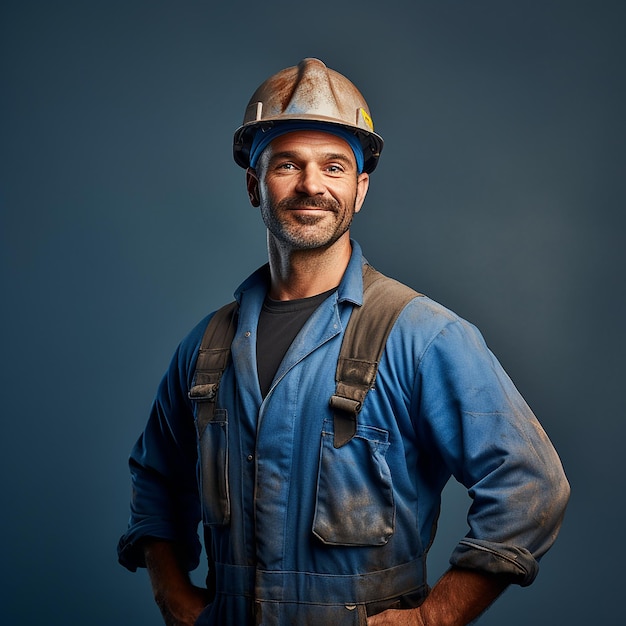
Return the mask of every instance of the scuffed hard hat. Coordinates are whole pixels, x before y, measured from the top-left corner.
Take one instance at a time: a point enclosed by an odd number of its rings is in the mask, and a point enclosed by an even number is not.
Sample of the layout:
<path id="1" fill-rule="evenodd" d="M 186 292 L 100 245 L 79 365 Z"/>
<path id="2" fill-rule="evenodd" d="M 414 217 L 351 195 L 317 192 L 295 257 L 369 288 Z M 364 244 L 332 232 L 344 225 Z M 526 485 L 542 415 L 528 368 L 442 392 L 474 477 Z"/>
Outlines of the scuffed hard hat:
<path id="1" fill-rule="evenodd" d="M 325 131 L 335 125 L 354 134 L 362 146 L 364 160 L 363 171 L 370 173 L 375 169 L 383 146 L 383 139 L 375 132 L 367 103 L 360 92 L 346 77 L 331 69 L 318 59 L 306 58 L 297 65 L 280 71 L 261 84 L 251 98 L 246 109 L 242 126 L 237 129 L 234 136 L 233 153 L 236 163 L 246 169 L 250 164 L 250 149 L 256 134 L 287 122 L 301 121 L 314 124 L 318 121 Z"/>

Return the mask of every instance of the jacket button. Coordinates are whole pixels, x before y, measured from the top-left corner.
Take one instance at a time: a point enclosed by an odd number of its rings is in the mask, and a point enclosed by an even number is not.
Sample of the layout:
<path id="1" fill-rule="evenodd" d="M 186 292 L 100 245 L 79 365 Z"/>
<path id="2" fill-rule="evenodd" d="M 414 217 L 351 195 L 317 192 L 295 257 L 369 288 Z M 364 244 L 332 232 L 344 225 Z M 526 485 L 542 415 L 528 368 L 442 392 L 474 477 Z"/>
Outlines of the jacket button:
<path id="1" fill-rule="evenodd" d="M 251 454 L 250 453 L 247 457 L 247 461 L 252 461 L 253 459 L 253 455 Z"/>

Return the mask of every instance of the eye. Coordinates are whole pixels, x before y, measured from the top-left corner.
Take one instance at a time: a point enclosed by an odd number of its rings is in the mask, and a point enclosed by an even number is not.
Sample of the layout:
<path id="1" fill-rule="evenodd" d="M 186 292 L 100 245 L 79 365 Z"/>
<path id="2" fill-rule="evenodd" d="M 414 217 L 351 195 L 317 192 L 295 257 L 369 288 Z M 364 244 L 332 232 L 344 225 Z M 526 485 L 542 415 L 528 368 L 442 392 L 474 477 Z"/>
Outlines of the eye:
<path id="1" fill-rule="evenodd" d="M 285 163 L 281 163 L 277 164 L 276 169 L 280 170 L 284 170 L 288 171 L 296 169 L 294 163 L 290 162 L 283 162 Z"/>
<path id="2" fill-rule="evenodd" d="M 343 166 L 339 164 L 335 163 L 331 163 L 333 164 L 329 164 L 326 168 L 326 171 L 331 174 L 342 174 L 345 170 Z"/>

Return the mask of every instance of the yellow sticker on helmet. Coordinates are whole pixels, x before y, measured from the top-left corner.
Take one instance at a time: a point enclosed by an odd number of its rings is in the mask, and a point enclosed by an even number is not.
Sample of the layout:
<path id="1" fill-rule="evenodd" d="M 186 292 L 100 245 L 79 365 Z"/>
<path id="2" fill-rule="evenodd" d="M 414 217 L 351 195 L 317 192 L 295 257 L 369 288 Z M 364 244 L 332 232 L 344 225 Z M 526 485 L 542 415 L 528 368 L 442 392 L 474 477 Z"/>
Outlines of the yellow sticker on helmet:
<path id="1" fill-rule="evenodd" d="M 373 122 L 370 116 L 365 110 L 364 108 L 359 108 L 362 117 L 366 124 L 372 132 L 374 129 Z"/>

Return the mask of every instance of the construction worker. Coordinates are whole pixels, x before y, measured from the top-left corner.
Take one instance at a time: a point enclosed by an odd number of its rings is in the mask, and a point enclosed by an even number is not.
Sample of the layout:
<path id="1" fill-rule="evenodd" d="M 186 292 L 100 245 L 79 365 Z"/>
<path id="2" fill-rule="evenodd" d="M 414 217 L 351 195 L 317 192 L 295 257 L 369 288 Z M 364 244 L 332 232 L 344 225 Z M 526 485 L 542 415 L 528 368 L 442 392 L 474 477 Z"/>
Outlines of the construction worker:
<path id="1" fill-rule="evenodd" d="M 162 381 L 146 427 L 129 458 L 133 483 L 130 524 L 118 547 L 120 562 L 130 570 L 147 566 L 157 602 L 168 625 L 447 625 L 465 625 L 482 613 L 509 584 L 529 585 L 538 573 L 538 561 L 555 542 L 570 492 L 559 458 L 544 431 L 474 326 L 432 300 L 374 272 L 350 234 L 351 219 L 360 211 L 383 146 L 363 96 L 350 81 L 314 58 L 269 77 L 254 93 L 234 138 L 234 159 L 246 172 L 248 196 L 266 224 L 269 263 L 252 274 L 236 291 L 234 305 L 204 318 L 180 344 Z M 452 551 L 450 568 L 431 590 L 426 577 L 426 555 L 435 535 L 442 489 L 452 475 L 467 488 L 472 500 L 468 515 L 469 530 Z M 187 574 L 199 564 L 201 548 L 197 530 L 201 521 L 209 567 L 206 589 L 193 586 Z"/>

